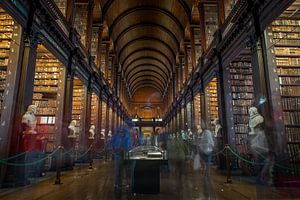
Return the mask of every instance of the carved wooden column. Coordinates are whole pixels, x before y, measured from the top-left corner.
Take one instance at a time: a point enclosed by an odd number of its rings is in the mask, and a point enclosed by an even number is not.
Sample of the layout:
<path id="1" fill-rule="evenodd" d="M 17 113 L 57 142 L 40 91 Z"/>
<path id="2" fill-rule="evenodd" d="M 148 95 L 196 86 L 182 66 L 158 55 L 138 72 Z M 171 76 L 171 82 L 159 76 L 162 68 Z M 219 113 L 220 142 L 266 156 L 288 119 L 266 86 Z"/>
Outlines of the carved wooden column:
<path id="1" fill-rule="evenodd" d="M 109 113 L 110 106 L 109 102 L 110 100 L 111 99 L 107 98 L 106 111 L 106 124 L 105 131 L 106 137 L 104 138 L 107 138 L 108 133 L 110 126 L 109 128 L 110 124 Z"/>
<path id="2" fill-rule="evenodd" d="M 102 87 L 100 90 L 98 105 L 98 126 L 99 128 L 98 129 L 100 133 L 104 127 L 102 127 L 102 122 L 103 118 L 102 113 L 102 100 L 103 102 L 102 93 Z"/>
<path id="3" fill-rule="evenodd" d="M 206 101 L 204 87 L 202 80 L 201 83 L 202 86 L 200 90 L 200 97 L 201 113 L 201 125 L 202 127 L 206 126 L 207 117 L 206 113 L 207 113 Z"/>
<path id="4" fill-rule="evenodd" d="M 90 119 L 91 113 L 91 105 L 92 95 L 91 84 L 93 83 L 88 83 L 87 87 L 86 85 L 85 88 L 85 100 L 83 110 L 83 116 L 82 123 L 83 121 L 82 128 L 82 129 L 79 136 L 79 143 L 81 151 L 86 151 L 88 147 L 88 139 L 90 122 L 91 118 Z"/>

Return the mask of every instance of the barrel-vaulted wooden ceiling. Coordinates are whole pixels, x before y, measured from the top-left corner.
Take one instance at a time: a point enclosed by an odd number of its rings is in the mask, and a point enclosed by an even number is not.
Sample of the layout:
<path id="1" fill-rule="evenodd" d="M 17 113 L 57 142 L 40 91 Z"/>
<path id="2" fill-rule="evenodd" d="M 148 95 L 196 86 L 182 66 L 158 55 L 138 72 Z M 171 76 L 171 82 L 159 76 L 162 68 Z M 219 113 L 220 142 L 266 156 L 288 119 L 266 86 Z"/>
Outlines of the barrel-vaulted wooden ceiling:
<path id="1" fill-rule="evenodd" d="M 104 0 L 100 1 L 103 19 L 106 23 L 108 27 L 108 33 L 114 44 L 115 55 L 129 87 L 130 93 L 133 94 L 140 88 L 145 87 L 151 87 L 157 89 L 162 95 L 168 87 L 168 83 L 176 62 L 176 56 L 180 49 L 180 45 L 185 36 L 185 29 L 192 17 L 192 8 L 195 0 Z"/>

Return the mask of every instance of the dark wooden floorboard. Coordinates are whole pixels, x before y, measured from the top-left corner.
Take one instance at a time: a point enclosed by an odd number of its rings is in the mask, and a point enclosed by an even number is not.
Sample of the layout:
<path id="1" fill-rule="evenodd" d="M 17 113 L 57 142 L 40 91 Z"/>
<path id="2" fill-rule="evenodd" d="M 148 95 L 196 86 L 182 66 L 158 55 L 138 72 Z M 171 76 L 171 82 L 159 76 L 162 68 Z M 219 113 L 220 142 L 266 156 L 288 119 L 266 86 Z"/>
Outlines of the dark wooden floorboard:
<path id="1" fill-rule="evenodd" d="M 94 166 L 94 170 L 89 170 L 87 166 L 63 174 L 62 179 L 63 184 L 59 185 L 54 185 L 54 177 L 33 185 L 18 189 L 5 195 L 0 195 L 0 200 L 132 200 L 196 200 L 217 199 L 232 200 L 261 199 L 294 199 L 300 199 L 300 197 L 295 196 L 295 189 L 277 189 L 272 187 L 258 186 L 252 183 L 247 182 L 242 178 L 234 178 L 234 183 L 230 185 L 225 184 L 226 177 L 218 173 L 217 170 L 213 170 L 212 175 L 209 179 L 205 179 L 199 172 L 196 173 L 191 170 L 186 170 L 181 179 L 172 173 L 161 172 L 161 193 L 157 195 L 145 195 L 141 194 L 133 195 L 127 190 L 123 188 L 120 192 L 115 192 L 113 186 L 114 181 L 113 162 L 103 163 L 105 162 L 97 162 Z"/>

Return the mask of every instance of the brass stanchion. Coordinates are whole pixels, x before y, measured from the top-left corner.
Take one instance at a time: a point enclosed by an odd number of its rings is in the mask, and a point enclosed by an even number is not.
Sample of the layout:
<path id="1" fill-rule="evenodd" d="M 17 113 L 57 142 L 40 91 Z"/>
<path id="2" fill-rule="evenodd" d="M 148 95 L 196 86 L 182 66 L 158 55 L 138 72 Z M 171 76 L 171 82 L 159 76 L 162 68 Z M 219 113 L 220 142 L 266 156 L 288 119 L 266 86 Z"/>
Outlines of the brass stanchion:
<path id="1" fill-rule="evenodd" d="M 227 143 L 225 146 L 226 151 L 225 154 L 226 159 L 227 175 L 227 179 L 226 183 L 229 184 L 233 183 L 232 182 L 231 175 L 231 165 L 229 155 L 228 149 L 229 151 L 229 146 Z"/>
<path id="2" fill-rule="evenodd" d="M 61 146 L 57 147 L 59 148 L 57 157 L 56 162 L 56 177 L 54 185 L 55 183 L 55 185 L 59 184 L 63 184 L 61 182 L 61 169 L 62 159 L 62 155 L 63 147 Z"/>

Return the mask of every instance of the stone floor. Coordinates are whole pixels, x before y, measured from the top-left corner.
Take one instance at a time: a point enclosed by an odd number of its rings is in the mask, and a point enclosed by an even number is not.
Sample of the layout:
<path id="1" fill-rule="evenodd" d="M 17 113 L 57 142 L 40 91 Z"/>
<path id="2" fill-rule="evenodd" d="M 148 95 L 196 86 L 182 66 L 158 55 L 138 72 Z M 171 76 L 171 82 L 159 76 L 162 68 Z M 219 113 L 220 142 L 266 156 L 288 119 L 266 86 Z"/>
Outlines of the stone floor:
<path id="1" fill-rule="evenodd" d="M 85 166 L 72 171 L 64 172 L 62 176 L 62 180 L 63 184 L 59 185 L 54 185 L 54 175 L 25 187 L 11 189 L 0 192 L 0 199 L 3 200 L 88 200 L 121 200 L 125 199 L 148 200 L 191 200 L 222 199 L 227 200 L 262 199 L 300 199 L 300 193 L 298 188 L 276 188 L 256 185 L 244 177 L 233 177 L 233 184 L 225 184 L 226 177 L 220 174 L 217 170 L 213 169 L 210 178 L 205 178 L 201 173 L 188 170 L 184 173 L 181 179 L 172 173 L 164 172 L 161 173 L 161 192 L 157 195 L 145 195 L 139 194 L 133 195 L 126 189 L 116 192 L 113 187 L 113 165 L 110 161 L 106 163 L 101 161 L 95 163 L 92 170 Z"/>

